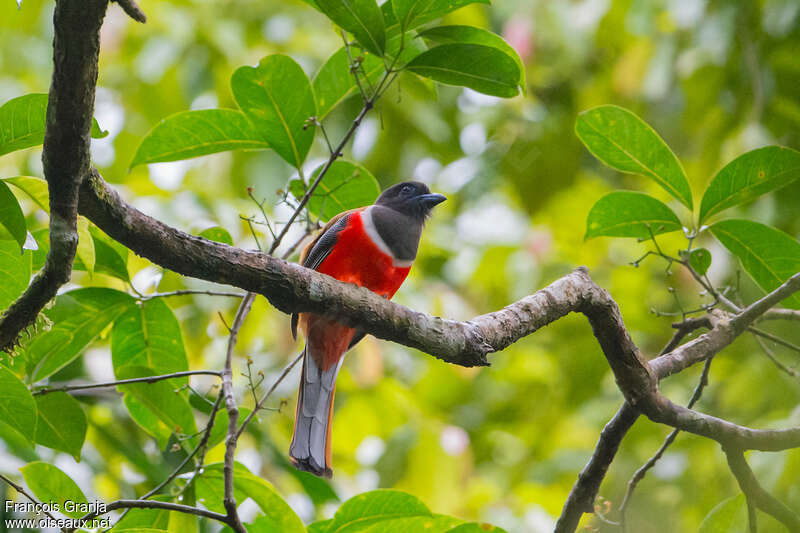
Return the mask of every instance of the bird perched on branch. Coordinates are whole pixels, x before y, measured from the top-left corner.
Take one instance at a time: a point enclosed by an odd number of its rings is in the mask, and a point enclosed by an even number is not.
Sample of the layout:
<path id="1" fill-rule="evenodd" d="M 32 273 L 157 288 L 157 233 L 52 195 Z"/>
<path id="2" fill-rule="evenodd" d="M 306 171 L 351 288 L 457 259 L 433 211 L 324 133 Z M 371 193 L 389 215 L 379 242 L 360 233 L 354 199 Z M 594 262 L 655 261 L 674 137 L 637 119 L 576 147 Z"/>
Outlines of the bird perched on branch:
<path id="1" fill-rule="evenodd" d="M 331 276 L 341 281 L 365 287 L 386 298 L 391 298 L 406 278 L 416 255 L 423 226 L 433 207 L 447 199 L 443 195 L 432 193 L 425 184 L 411 181 L 397 184 L 384 190 L 373 205 L 344 212 L 331 219 L 316 239 L 303 249 L 300 260 L 304 266 Z M 364 337 L 365 333 L 338 323 L 333 319 L 310 313 L 292 315 L 292 333 L 296 337 L 298 322 L 306 337 L 293 437 L 290 448 L 290 460 L 299 469 L 321 476 L 331 477 L 331 422 L 336 378 L 346 352 Z"/>

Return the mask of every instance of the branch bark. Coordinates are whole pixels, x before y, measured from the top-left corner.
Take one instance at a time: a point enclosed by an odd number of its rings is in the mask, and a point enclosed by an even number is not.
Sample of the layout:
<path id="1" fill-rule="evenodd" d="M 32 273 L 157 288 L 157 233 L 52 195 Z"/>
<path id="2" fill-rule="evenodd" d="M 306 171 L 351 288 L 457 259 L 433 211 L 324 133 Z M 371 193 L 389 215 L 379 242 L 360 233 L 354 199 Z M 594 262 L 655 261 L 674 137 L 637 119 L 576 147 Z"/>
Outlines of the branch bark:
<path id="1" fill-rule="evenodd" d="M 43 152 L 42 156 L 44 175 L 48 183 L 50 211 L 50 247 L 44 267 L 21 296 L 7 309 L 0 320 L 0 350 L 10 351 L 16 344 L 20 332 L 34 324 L 39 313 L 56 294 L 58 289 L 69 281 L 78 242 L 77 217 L 79 186 L 90 169 L 90 130 L 92 123 L 99 51 L 99 32 L 107 7 L 107 0 L 58 0 L 54 14 L 54 67 L 48 101 Z"/>

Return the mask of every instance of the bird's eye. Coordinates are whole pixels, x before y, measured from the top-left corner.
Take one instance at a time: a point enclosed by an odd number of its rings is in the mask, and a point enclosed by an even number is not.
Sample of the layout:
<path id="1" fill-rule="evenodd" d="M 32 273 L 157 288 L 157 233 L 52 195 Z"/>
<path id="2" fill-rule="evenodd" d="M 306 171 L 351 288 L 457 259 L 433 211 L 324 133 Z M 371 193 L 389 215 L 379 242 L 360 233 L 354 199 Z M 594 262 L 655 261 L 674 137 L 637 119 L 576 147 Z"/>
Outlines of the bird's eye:
<path id="1" fill-rule="evenodd" d="M 412 193 L 413 189 L 413 187 L 409 185 L 406 185 L 402 187 L 401 191 L 400 191 L 402 195 L 408 195 Z"/>

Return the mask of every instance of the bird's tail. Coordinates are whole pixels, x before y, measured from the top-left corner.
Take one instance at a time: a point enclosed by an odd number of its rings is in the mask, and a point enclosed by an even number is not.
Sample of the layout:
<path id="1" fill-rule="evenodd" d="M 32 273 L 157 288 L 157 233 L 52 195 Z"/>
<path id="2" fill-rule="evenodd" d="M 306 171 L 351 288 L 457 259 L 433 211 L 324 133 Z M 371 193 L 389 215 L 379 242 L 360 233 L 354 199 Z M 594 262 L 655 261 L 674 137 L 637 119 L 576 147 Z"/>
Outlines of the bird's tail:
<path id="1" fill-rule="evenodd" d="M 319 366 L 313 357 L 309 355 L 309 344 L 307 344 L 304 354 L 293 436 L 290 448 L 290 459 L 298 469 L 310 472 L 318 476 L 331 477 L 330 436 L 335 389 L 335 382 L 343 357 L 326 370 Z"/>

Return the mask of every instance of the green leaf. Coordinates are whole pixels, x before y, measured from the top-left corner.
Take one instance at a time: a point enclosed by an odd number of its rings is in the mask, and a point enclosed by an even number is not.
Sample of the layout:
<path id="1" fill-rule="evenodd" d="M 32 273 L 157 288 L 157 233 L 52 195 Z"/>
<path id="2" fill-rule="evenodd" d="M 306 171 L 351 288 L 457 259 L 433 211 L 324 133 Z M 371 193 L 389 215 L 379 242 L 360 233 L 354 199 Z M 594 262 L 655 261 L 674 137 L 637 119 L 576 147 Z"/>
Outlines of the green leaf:
<path id="1" fill-rule="evenodd" d="M 43 144 L 46 121 L 46 113 L 48 98 L 48 94 L 29 94 L 9 100 L 0 107 L 0 155 L 14 151 Z M 105 137 L 109 132 L 102 132 L 94 119 L 90 135 L 95 138 Z"/>
<path id="2" fill-rule="evenodd" d="M 257 67 L 241 67 L 235 71 L 231 79 L 231 88 L 237 103 L 257 129 L 279 155 L 296 168 L 300 168 L 307 155 L 314 138 L 314 126 L 306 122 L 308 118 L 316 115 L 316 104 L 311 84 L 301 67 L 292 59 L 287 56 L 275 54 L 263 58 Z"/>
<path id="3" fill-rule="evenodd" d="M 689 262 L 691 267 L 700 275 L 705 275 L 712 262 L 712 257 L 710 252 L 704 248 L 699 248 L 692 251 L 689 255 Z"/>
<path id="4" fill-rule="evenodd" d="M 309 201 L 308 208 L 311 214 L 324 220 L 328 220 L 340 212 L 372 204 L 380 193 L 380 187 L 376 179 L 369 171 L 357 164 L 342 160 L 337 160 L 331 166 Z M 305 190 L 301 180 L 291 180 L 290 185 L 290 191 L 298 200 L 304 196 Z M 325 165 L 321 165 L 313 173 L 310 182 L 314 181 Z"/>
<path id="5" fill-rule="evenodd" d="M 691 210 L 693 206 L 690 187 L 684 171 L 674 153 L 651 127 L 629 110 L 614 105 L 604 105 L 582 112 L 577 119 L 575 129 L 577 135 L 590 152 L 605 164 L 620 171 L 643 175 L 652 179 Z"/>
<path id="6" fill-rule="evenodd" d="M 682 226 L 678 218 L 670 208 L 658 200 L 646 194 L 632 191 L 617 191 L 608 194 L 597 201 L 591 209 L 587 218 L 587 226 L 585 239 L 601 236 L 626 237 L 633 237 L 641 239 L 647 239 L 654 235 L 680 230 Z"/>
<path id="7" fill-rule="evenodd" d="M 157 124 L 145 137 L 139 146 L 131 164 L 131 168 L 141 164 L 182 160 L 225 151 L 244 149 L 249 150 L 266 149 L 270 147 L 268 143 L 248 119 L 241 111 L 230 109 L 211 109 L 182 112 L 169 116 Z"/>
<path id="8" fill-rule="evenodd" d="M 79 215 L 77 219 L 78 239 L 78 246 L 76 252 L 76 256 L 81 262 L 85 268 L 90 274 L 94 272 L 95 264 L 95 252 L 94 241 L 89 230 L 89 220 Z"/>
<path id="9" fill-rule="evenodd" d="M 350 61 L 346 50 L 343 46 L 325 62 L 316 75 L 313 81 L 313 88 L 317 104 L 317 116 L 320 121 L 325 117 L 338 105 L 349 97 L 358 93 L 358 87 L 353 74 L 350 70 Z M 382 61 L 373 55 L 368 54 L 363 56 L 362 66 L 369 82 L 374 85 L 378 83 L 384 71 L 384 65 Z M 365 76 L 361 72 L 359 76 Z"/>
<path id="10" fill-rule="evenodd" d="M 199 233 L 199 236 L 212 241 L 226 244 L 232 246 L 233 244 L 233 240 L 229 232 L 225 229 L 219 226 L 215 226 L 206 229 Z"/>
<path id="11" fill-rule="evenodd" d="M 35 443 L 54 449 L 70 453 L 78 462 L 85 438 L 87 427 L 87 418 L 79 402 L 65 392 L 54 392 L 37 396 L 36 402 L 38 410 L 38 418 Z"/>
<path id="12" fill-rule="evenodd" d="M 180 393 L 181 380 L 175 379 L 170 379 L 149 383 L 137 383 L 118 386 L 119 390 L 124 393 L 133 395 L 141 404 L 163 421 L 172 432 L 190 435 L 196 433 L 196 425 L 191 407 L 184 394 Z M 115 371 L 118 379 L 128 379 L 155 375 L 150 368 L 127 365 Z"/>
<path id="13" fill-rule="evenodd" d="M 237 503 L 241 504 L 246 497 L 251 497 L 266 515 L 260 519 L 260 525 L 270 528 L 262 531 L 272 531 L 284 533 L 305 533 L 305 527 L 300 519 L 278 493 L 270 483 L 252 474 L 242 465 L 237 462 L 234 466 L 234 489 Z M 205 466 L 203 472 L 195 481 L 197 500 L 210 510 L 223 513 L 225 512 L 222 502 L 223 498 L 223 463 L 216 463 Z"/>
<path id="14" fill-rule="evenodd" d="M 412 29 L 443 16 L 464 6 L 476 3 L 489 4 L 489 0 L 391 0 L 391 5 L 397 20 L 405 30 Z"/>
<path id="15" fill-rule="evenodd" d="M 526 92 L 526 78 L 525 67 L 516 50 L 501 37 L 496 34 L 480 28 L 469 26 L 457 25 L 435 27 L 420 33 L 420 37 L 442 44 L 451 43 L 467 43 L 483 45 L 495 48 L 512 58 L 517 65 L 520 73 L 518 83 L 524 95 Z"/>
<path id="16" fill-rule="evenodd" d="M 14 301 L 18 298 L 28 286 L 31 275 L 31 251 L 20 252 L 19 246 L 12 241 L 4 241 L 0 240 L 0 280 L 0 309 L 4 310 Z"/>
<path id="17" fill-rule="evenodd" d="M 150 369 L 156 375 L 189 370 L 179 323 L 169 306 L 160 297 L 143 302 L 130 303 L 124 312 L 115 320 L 111 335 L 111 352 L 115 375 L 119 380 L 127 367 L 144 367 Z M 180 383 L 186 383 L 187 378 L 176 380 Z"/>
<path id="18" fill-rule="evenodd" d="M 789 235 L 775 228 L 747 220 L 732 219 L 715 223 L 709 228 L 715 237 L 732 253 L 739 258 L 744 269 L 762 289 L 768 292 L 773 291 L 793 275 L 800 271 L 800 243 Z M 800 310 L 800 295 L 796 294 L 783 301 L 784 306 Z"/>
<path id="19" fill-rule="evenodd" d="M 62 471 L 55 466 L 44 462 L 37 461 L 29 463 L 20 468 L 26 483 L 38 500 L 44 502 L 58 502 L 61 510 L 64 514 L 72 518 L 78 518 L 86 514 L 78 510 L 67 512 L 64 508 L 64 503 L 68 501 L 78 504 L 88 504 L 86 497 L 76 483 Z"/>
<path id="20" fill-rule="evenodd" d="M 130 282 L 130 278 L 127 267 L 127 250 L 124 250 L 125 256 L 120 255 L 120 251 L 107 241 L 99 230 L 95 231 L 90 227 L 92 234 L 96 259 L 95 266 L 95 271 L 115 277 L 126 282 Z"/>
<path id="21" fill-rule="evenodd" d="M 473 522 L 458 525 L 455 527 L 446 531 L 449 533 L 482 533 L 486 532 L 491 533 L 506 533 L 504 529 L 485 523 L 479 523 Z"/>
<path id="22" fill-rule="evenodd" d="M 35 438 L 37 419 L 37 407 L 32 395 L 24 383 L 5 366 L 0 365 L 0 419 L 12 427 L 33 443 Z"/>
<path id="23" fill-rule="evenodd" d="M 375 490 L 358 495 L 344 502 L 334 515 L 333 521 L 327 530 L 331 532 L 354 533 L 374 524 L 383 521 L 416 517 L 433 518 L 432 514 L 425 504 L 411 494 L 395 490 Z M 400 532 L 404 529 L 396 529 Z"/>
<path id="24" fill-rule="evenodd" d="M 417 56 L 407 64 L 406 69 L 414 73 L 448 85 L 464 86 L 485 94 L 507 98 L 519 95 L 520 70 L 512 57 L 497 48 L 478 44 L 442 44 L 424 52 Z"/>
<path id="25" fill-rule="evenodd" d="M 55 306 L 44 313 L 53 324 L 51 329 L 34 337 L 30 344 L 25 349 L 34 381 L 39 381 L 53 374 L 74 360 L 112 322 L 134 301 L 130 296 L 122 292 L 105 288 L 82 288 L 57 296 Z"/>
<path id="26" fill-rule="evenodd" d="M 352 33 L 364 48 L 380 57 L 385 53 L 385 29 L 383 15 L 375 0 L 316 0 L 316 4 L 325 15 L 342 28 Z"/>
<path id="27" fill-rule="evenodd" d="M 12 185 L 26 194 L 42 209 L 49 214 L 49 196 L 47 182 L 40 178 L 28 176 L 18 176 L 3 179 L 6 183 Z"/>
<path id="28" fill-rule="evenodd" d="M 0 224 L 19 245 L 19 249 L 21 250 L 27 238 L 27 227 L 24 215 L 20 206 L 16 198 L 4 181 L 0 180 Z"/>
<path id="29" fill-rule="evenodd" d="M 738 495 L 727 499 L 715 506 L 703 520 L 700 525 L 698 533 L 728 533 L 743 532 L 747 523 L 747 506 L 745 498 L 743 494 Z"/>
<path id="30" fill-rule="evenodd" d="M 770 146 L 748 152 L 736 158 L 721 169 L 712 180 L 704 194 L 701 204 L 699 220 L 700 224 L 710 216 L 726 209 L 752 200 L 763 194 L 777 190 L 800 178 L 800 152 L 782 146 Z"/>
<path id="31" fill-rule="evenodd" d="M 135 396 L 130 394 L 127 394 L 122 398 L 132 420 L 151 436 L 157 440 L 160 448 L 164 448 L 166 446 L 172 431 L 158 416 L 149 409 Z"/>
<path id="32" fill-rule="evenodd" d="M 314 522 L 308 525 L 307 529 L 307 533 L 326 533 L 329 527 L 332 523 L 334 519 L 329 519 L 325 520 L 322 520 Z"/>

